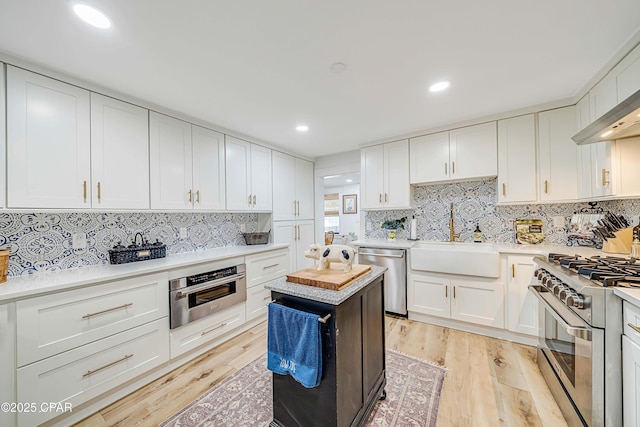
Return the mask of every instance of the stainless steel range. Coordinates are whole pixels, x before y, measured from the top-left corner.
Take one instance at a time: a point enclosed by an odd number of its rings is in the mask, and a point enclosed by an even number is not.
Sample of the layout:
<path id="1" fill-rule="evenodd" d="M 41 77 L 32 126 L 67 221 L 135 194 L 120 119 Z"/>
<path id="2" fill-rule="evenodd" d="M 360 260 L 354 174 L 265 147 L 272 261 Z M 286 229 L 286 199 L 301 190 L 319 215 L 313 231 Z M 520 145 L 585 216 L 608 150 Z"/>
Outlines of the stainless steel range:
<path id="1" fill-rule="evenodd" d="M 538 364 L 543 375 L 570 426 L 622 426 L 622 360 L 621 351 L 622 319 L 622 302 L 613 292 L 613 286 L 640 286 L 640 263 L 632 258 L 598 257 L 584 258 L 559 254 L 550 254 L 548 258 L 538 257 L 534 259 L 538 267 L 529 288 L 540 301 Z"/>

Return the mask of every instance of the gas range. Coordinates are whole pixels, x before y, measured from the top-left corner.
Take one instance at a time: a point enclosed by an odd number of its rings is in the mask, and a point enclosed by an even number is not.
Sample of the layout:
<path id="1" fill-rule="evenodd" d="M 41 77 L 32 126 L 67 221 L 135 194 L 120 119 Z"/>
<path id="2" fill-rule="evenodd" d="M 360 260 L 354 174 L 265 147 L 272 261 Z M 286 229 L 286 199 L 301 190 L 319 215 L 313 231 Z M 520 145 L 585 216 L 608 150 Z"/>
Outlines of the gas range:
<path id="1" fill-rule="evenodd" d="M 546 257 L 539 256 L 533 259 L 537 267 L 529 289 L 539 302 L 539 326 L 538 365 L 569 426 L 620 426 L 622 421 L 621 394 L 622 373 L 621 368 L 622 303 L 613 291 L 614 287 L 640 287 L 640 261 L 632 258 L 598 256 L 586 257 L 553 253 Z"/>

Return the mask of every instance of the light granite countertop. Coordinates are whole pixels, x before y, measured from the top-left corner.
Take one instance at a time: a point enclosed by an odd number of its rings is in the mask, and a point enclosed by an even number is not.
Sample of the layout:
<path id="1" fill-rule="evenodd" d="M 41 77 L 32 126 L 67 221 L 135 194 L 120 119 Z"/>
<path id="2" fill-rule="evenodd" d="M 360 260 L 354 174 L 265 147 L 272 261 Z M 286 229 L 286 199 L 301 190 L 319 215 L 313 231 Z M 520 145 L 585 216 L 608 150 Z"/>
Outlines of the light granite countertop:
<path id="1" fill-rule="evenodd" d="M 162 258 L 116 265 L 106 264 L 57 271 L 36 273 L 26 276 L 9 277 L 6 282 L 0 284 L 0 303 L 32 296 L 74 288 L 97 284 L 103 282 L 118 280 L 146 274 L 161 272 L 194 265 L 264 252 L 277 249 L 287 248 L 289 244 L 266 244 L 264 245 L 229 246 L 204 251 L 200 251 L 171 255 Z"/>
<path id="2" fill-rule="evenodd" d="M 392 243 L 385 239 L 363 239 L 354 241 L 350 244 L 357 247 L 391 248 L 402 249 L 411 249 L 414 245 L 422 243 L 432 243 L 445 246 L 466 245 L 476 245 L 493 246 L 501 253 L 541 255 L 547 255 L 550 253 L 561 253 L 571 255 L 577 254 L 584 256 L 604 255 L 601 250 L 588 247 L 543 244 L 535 245 L 530 245 L 510 243 L 499 243 L 485 242 L 481 243 L 465 242 L 446 242 L 421 240 L 415 241 L 398 239 Z"/>
<path id="3" fill-rule="evenodd" d="M 311 286 L 288 282 L 285 278 L 266 284 L 264 288 L 289 295 L 329 304 L 337 306 L 365 287 L 377 278 L 384 274 L 387 268 L 373 265 L 371 271 L 363 275 L 350 285 L 339 291 L 332 290 Z"/>

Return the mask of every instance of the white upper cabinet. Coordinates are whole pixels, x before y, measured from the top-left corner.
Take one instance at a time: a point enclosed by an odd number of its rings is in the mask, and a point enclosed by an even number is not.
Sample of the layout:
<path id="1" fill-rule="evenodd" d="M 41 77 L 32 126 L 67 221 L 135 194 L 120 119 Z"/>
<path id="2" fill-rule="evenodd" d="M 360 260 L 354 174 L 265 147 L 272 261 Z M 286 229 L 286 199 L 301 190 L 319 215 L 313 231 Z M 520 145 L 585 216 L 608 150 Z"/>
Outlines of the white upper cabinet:
<path id="1" fill-rule="evenodd" d="M 313 202 L 314 187 L 313 176 L 313 163 L 282 153 L 275 151 L 272 154 L 273 186 L 273 220 L 313 219 L 314 215 Z"/>
<path id="2" fill-rule="evenodd" d="M 597 85 L 593 87 L 589 93 L 590 101 L 590 122 L 593 122 L 611 109 L 616 106 L 618 102 L 617 97 L 616 81 L 615 76 L 610 73 L 609 72 Z"/>
<path id="3" fill-rule="evenodd" d="M 502 203 L 525 202 L 535 202 L 537 197 L 536 184 L 536 159 L 535 118 L 532 114 L 507 119 L 498 121 L 498 202 Z"/>
<path id="4" fill-rule="evenodd" d="M 90 157 L 90 96 L 88 91 L 24 70 L 7 66 L 7 152 L 8 208 L 91 208 Z"/>
<path id="5" fill-rule="evenodd" d="M 91 98 L 91 155 L 92 207 L 112 209 L 149 209 L 149 130 L 148 110 L 115 99 L 92 93 Z"/>
<path id="6" fill-rule="evenodd" d="M 542 112 L 538 116 L 538 122 L 539 186 L 539 198 L 540 202 L 569 201 L 577 199 L 577 146 L 571 138 L 575 133 L 575 107 L 571 106 Z"/>
<path id="7" fill-rule="evenodd" d="M 408 140 L 394 142 L 365 148 L 361 150 L 361 192 L 363 209 L 389 209 L 410 208 L 412 203 L 412 194 L 409 182 L 409 144 Z"/>
<path id="8" fill-rule="evenodd" d="M 495 177 L 497 174 L 497 146 L 496 121 L 482 124 L 456 129 L 450 131 L 450 175 L 451 179 L 462 180 L 485 177 Z"/>
<path id="9" fill-rule="evenodd" d="M 615 68 L 617 91 L 617 100 L 619 104 L 621 102 L 640 89 L 640 44 L 620 62 Z"/>
<path id="10" fill-rule="evenodd" d="M 591 123 L 590 102 L 590 97 L 587 93 L 576 105 L 575 115 L 576 119 L 576 132 L 578 132 L 585 128 Z"/>
<path id="11" fill-rule="evenodd" d="M 223 134 L 207 129 L 167 116 L 151 111 L 150 116 L 151 201 L 151 209 L 171 209 L 222 210 L 225 206 L 225 169 L 224 156 L 225 146 Z"/>
<path id="12" fill-rule="evenodd" d="M 411 138 L 410 183 L 415 184 L 474 179 L 497 176 L 497 147 L 496 122 L 491 122 L 434 134 Z"/>
<path id="13" fill-rule="evenodd" d="M 211 210 L 225 210 L 225 143 L 223 134 L 212 130 L 192 125 L 193 182 L 193 195 L 192 197 L 194 209 Z"/>
<path id="14" fill-rule="evenodd" d="M 271 150 L 227 135 L 226 140 L 226 192 L 227 198 L 226 202 L 227 210 L 234 211 L 245 211 L 249 210 L 264 211 L 271 211 L 272 205 L 272 179 Z"/>
<path id="15" fill-rule="evenodd" d="M 151 209 L 191 209 L 193 201 L 192 170 L 191 124 L 174 118 L 151 111 L 150 116 L 150 150 L 151 192 Z"/>
<path id="16" fill-rule="evenodd" d="M 418 137 L 410 139 L 410 184 L 416 184 L 447 181 L 450 179 L 449 152 L 449 132 L 447 131 Z"/>
<path id="17" fill-rule="evenodd" d="M 6 171 L 6 160 L 5 156 L 6 150 L 6 136 L 5 117 L 6 119 L 5 110 L 5 102 L 0 102 L 0 163 L 2 170 Z M 4 207 L 6 203 L 6 173 L 0 173 L 0 207 Z M 0 83 L 0 100 L 5 101 L 5 86 Z M 0 81 L 4 82 L 4 64 L 0 63 Z"/>

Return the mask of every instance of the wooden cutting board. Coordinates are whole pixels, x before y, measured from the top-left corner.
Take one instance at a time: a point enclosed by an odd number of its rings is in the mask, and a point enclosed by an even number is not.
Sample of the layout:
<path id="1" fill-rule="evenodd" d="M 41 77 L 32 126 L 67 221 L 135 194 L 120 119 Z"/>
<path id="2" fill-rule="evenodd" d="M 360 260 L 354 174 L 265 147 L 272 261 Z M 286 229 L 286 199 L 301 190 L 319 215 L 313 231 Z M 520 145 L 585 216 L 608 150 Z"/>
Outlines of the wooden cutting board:
<path id="1" fill-rule="evenodd" d="M 341 290 L 351 284 L 357 278 L 370 271 L 371 265 L 361 265 L 353 264 L 351 272 L 344 272 L 342 265 L 336 264 L 332 268 L 322 271 L 318 271 L 316 267 L 310 267 L 287 275 L 287 281 L 290 282 L 334 290 Z"/>

